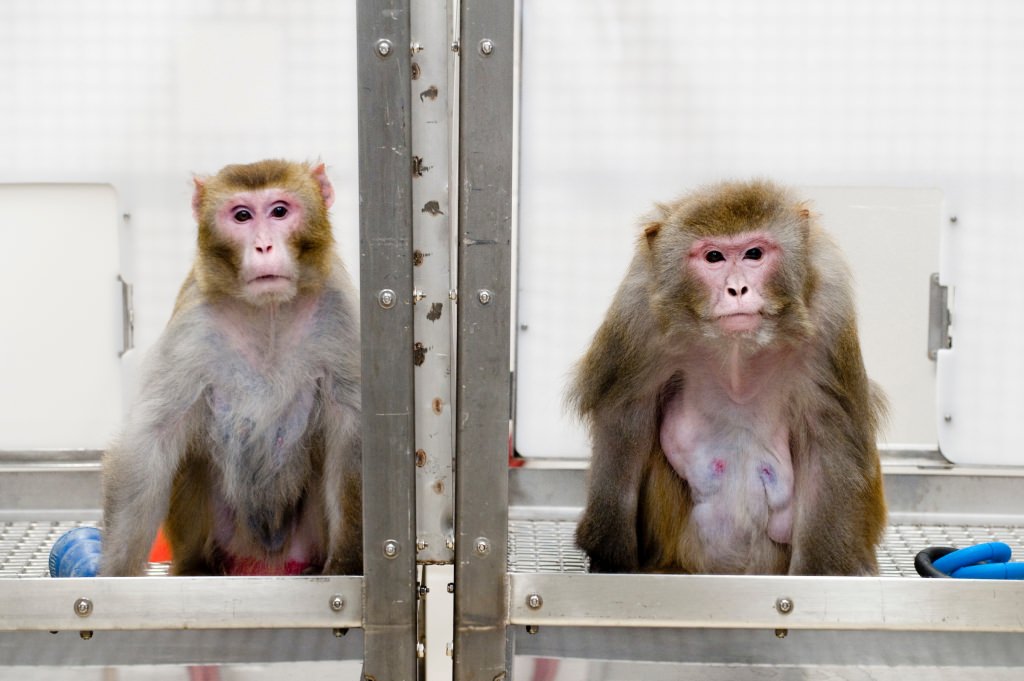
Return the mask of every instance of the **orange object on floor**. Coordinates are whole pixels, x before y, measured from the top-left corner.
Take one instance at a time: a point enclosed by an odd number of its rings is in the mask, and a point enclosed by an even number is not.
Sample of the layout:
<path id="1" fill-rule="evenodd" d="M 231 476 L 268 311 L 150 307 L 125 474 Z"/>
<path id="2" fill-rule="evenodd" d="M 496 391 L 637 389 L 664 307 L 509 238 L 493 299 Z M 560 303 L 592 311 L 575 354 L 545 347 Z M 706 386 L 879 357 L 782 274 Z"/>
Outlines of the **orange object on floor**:
<path id="1" fill-rule="evenodd" d="M 158 532 L 151 549 L 149 557 L 149 562 L 170 562 L 172 559 L 172 553 L 170 545 L 161 527 Z"/>

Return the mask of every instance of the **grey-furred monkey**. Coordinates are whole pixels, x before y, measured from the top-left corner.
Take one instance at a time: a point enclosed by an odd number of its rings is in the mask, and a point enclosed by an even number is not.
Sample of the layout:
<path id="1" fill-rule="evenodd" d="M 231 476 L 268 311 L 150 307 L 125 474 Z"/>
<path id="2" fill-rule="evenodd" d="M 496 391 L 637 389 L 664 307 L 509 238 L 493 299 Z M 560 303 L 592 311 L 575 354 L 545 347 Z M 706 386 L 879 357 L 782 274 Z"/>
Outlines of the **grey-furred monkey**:
<path id="1" fill-rule="evenodd" d="M 357 302 L 351 281 L 336 253 L 328 215 L 335 193 L 322 165 L 270 160 L 226 167 L 210 178 L 196 178 L 192 209 L 198 226 L 198 248 L 194 266 L 182 286 L 171 319 L 146 360 L 141 391 L 119 439 L 104 457 L 104 529 L 101 568 L 102 575 L 137 575 L 144 571 L 151 543 L 162 521 L 173 551 L 173 574 L 358 574 L 362 572 L 359 326 Z"/>
<path id="2" fill-rule="evenodd" d="M 569 400 L 590 428 L 592 459 L 587 502 L 576 535 L 594 571 L 862 575 L 877 572 L 875 548 L 885 530 L 886 512 L 876 439 L 884 399 L 866 375 L 859 345 L 849 274 L 838 249 L 806 207 L 785 190 L 765 181 L 714 185 L 658 209 L 645 226 L 628 271 L 590 347 L 578 365 Z"/>

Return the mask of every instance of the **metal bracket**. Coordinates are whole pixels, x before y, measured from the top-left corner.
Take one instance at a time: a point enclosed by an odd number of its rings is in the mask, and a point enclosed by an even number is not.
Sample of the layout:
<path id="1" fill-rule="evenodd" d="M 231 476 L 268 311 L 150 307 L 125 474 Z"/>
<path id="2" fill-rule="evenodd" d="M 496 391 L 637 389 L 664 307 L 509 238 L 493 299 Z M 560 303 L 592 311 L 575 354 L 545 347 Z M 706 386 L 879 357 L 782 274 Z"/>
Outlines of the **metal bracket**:
<path id="1" fill-rule="evenodd" d="M 117 355 L 121 357 L 134 347 L 134 315 L 133 292 L 133 285 L 129 283 L 119 274 L 118 279 L 121 285 L 122 295 L 123 325 L 123 348 Z"/>
<path id="2" fill-rule="evenodd" d="M 948 287 L 939 284 L 939 274 L 933 273 L 930 278 L 930 299 L 928 341 L 928 357 L 933 361 L 937 359 L 938 351 L 942 349 L 948 349 L 952 347 L 952 340 L 950 335 L 951 315 L 948 305 Z"/>

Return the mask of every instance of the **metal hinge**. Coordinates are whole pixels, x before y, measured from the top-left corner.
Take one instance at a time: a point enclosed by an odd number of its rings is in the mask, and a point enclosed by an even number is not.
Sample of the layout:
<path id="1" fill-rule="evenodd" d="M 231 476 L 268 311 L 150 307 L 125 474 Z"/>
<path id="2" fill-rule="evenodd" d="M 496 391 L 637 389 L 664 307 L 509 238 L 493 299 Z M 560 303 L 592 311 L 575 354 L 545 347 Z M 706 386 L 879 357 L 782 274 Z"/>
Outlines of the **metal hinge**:
<path id="1" fill-rule="evenodd" d="M 119 358 L 134 347 L 134 320 L 133 297 L 133 285 L 129 283 L 122 277 L 118 274 L 118 280 L 121 284 L 122 294 L 123 328 L 123 348 L 119 353 Z"/>
<path id="2" fill-rule="evenodd" d="M 930 292 L 928 342 L 928 356 L 931 360 L 935 361 L 939 350 L 952 348 L 952 340 L 950 335 L 951 315 L 948 305 L 948 287 L 940 284 L 938 273 L 933 273 L 930 278 Z"/>

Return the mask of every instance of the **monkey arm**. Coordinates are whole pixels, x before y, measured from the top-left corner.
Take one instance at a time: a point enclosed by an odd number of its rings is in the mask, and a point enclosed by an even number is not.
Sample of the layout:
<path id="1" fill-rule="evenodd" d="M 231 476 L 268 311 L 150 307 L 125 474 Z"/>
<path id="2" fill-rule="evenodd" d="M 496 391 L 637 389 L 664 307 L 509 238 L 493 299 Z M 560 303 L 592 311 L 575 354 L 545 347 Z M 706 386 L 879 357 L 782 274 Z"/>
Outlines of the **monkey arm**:
<path id="1" fill-rule="evenodd" d="M 842 329 L 838 338 L 831 344 L 825 364 L 831 368 L 831 380 L 820 386 L 819 411 L 795 430 L 793 448 L 797 478 L 797 504 L 790 574 L 843 575 L 865 575 L 877 573 L 876 546 L 884 533 L 886 517 L 882 476 L 875 439 L 878 423 L 884 412 L 884 401 L 866 378 L 854 322 L 852 318 Z"/>
<path id="2" fill-rule="evenodd" d="M 360 411 L 344 401 L 328 398 L 323 412 L 325 448 L 323 484 L 323 497 L 326 515 L 327 553 L 323 570 L 323 574 L 362 574 L 362 507 L 361 470 L 362 464 Z"/>
<path id="3" fill-rule="evenodd" d="M 160 342 L 154 349 L 154 356 L 147 363 L 146 378 L 138 401 L 128 418 L 119 441 L 104 456 L 104 533 L 100 573 L 105 576 L 139 575 L 143 572 L 150 547 L 160 524 L 167 514 L 174 478 L 202 415 L 196 412 L 201 408 L 202 383 L 195 371 L 181 370 L 177 356 L 166 353 L 166 343 Z"/>

